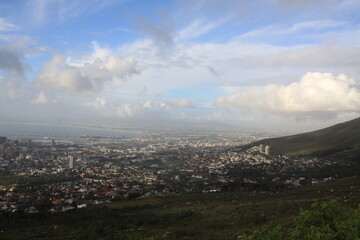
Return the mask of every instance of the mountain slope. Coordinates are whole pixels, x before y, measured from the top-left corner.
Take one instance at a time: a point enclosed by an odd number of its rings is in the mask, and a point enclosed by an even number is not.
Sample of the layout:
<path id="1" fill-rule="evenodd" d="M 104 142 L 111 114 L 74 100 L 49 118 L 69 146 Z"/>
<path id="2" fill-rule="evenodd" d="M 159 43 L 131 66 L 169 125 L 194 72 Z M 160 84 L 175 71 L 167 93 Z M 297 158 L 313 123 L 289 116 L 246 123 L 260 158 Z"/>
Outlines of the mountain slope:
<path id="1" fill-rule="evenodd" d="M 323 129 L 312 132 L 277 138 L 266 139 L 250 144 L 253 146 L 261 144 L 265 144 L 270 146 L 272 154 L 279 154 L 292 156 L 307 155 L 331 158 L 339 160 L 347 160 L 360 162 L 360 118 L 359 118 L 342 123 Z"/>

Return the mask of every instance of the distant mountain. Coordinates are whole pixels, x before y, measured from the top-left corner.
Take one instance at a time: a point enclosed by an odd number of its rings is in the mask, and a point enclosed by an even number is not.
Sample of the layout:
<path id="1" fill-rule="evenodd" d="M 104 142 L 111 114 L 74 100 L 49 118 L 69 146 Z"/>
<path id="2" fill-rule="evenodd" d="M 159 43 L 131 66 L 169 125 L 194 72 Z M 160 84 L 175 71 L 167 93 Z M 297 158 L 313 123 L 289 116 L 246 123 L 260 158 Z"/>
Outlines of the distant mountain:
<path id="1" fill-rule="evenodd" d="M 272 154 L 279 154 L 291 156 L 309 156 L 324 157 L 339 160 L 356 162 L 360 163 L 360 118 L 356 118 L 356 119 L 342 123 L 323 129 L 311 132 L 289 136 L 276 138 L 266 139 L 252 143 L 250 146 L 261 145 L 259 144 L 269 145 Z"/>

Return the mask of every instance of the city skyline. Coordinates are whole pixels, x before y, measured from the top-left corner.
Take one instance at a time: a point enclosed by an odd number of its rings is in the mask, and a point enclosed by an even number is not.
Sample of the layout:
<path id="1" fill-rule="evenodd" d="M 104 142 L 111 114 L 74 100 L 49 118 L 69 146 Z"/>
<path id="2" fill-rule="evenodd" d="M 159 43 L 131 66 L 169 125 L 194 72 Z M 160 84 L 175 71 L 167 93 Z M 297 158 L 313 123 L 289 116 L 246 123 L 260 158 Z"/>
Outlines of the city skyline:
<path id="1" fill-rule="evenodd" d="M 3 1 L 0 5 L 0 103 L 0 122 L 69 123 L 150 126 L 192 125 L 213 124 L 292 131 L 297 132 L 320 128 L 358 117 L 360 110 L 360 59 L 359 2 L 351 0 L 339 1 L 308 0 L 304 1 L 263 0 L 255 1 L 156 1 L 68 0 L 60 1 Z"/>

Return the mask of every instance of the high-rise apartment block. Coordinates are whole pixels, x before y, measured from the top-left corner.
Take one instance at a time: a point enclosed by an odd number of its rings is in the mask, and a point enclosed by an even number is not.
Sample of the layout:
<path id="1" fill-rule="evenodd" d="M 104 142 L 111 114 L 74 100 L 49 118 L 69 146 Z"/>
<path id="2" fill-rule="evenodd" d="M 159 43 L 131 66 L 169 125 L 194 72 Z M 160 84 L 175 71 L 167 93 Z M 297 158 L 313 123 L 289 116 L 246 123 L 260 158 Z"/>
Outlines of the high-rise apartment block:
<path id="1" fill-rule="evenodd" d="M 259 152 L 262 153 L 264 153 L 264 145 L 262 144 L 260 144 L 259 148 Z"/>
<path id="2" fill-rule="evenodd" d="M 270 147 L 268 144 L 265 148 L 265 154 L 268 155 L 270 154 Z"/>
<path id="3" fill-rule="evenodd" d="M 74 158 L 71 154 L 68 158 L 69 161 L 68 164 L 69 169 L 73 169 L 74 167 Z"/>

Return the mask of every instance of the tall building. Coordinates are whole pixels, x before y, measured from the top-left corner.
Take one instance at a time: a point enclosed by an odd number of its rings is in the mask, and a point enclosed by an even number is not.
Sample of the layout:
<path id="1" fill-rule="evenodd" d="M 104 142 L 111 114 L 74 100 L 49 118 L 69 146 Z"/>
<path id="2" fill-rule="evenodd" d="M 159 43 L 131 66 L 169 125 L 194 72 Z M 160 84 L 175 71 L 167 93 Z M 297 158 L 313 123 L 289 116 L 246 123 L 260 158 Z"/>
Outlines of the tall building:
<path id="1" fill-rule="evenodd" d="M 270 147 L 268 144 L 265 148 L 265 154 L 268 155 L 270 154 Z"/>
<path id="2" fill-rule="evenodd" d="M 7 139 L 7 137 L 0 137 L 0 144 L 2 144 L 6 143 Z"/>
<path id="3" fill-rule="evenodd" d="M 69 159 L 68 165 L 69 163 L 69 169 L 73 169 L 74 167 L 74 158 L 71 154 L 69 157 L 68 155 L 68 161 Z"/>
<path id="4" fill-rule="evenodd" d="M 27 138 L 22 138 L 21 141 L 22 146 L 27 147 L 31 147 L 32 140 Z"/>
<path id="5" fill-rule="evenodd" d="M 51 142 L 51 146 L 54 147 L 55 147 L 55 139 L 52 139 Z"/>
<path id="6" fill-rule="evenodd" d="M 259 148 L 259 152 L 262 153 L 264 153 L 264 145 L 262 144 L 260 144 Z"/>
<path id="7" fill-rule="evenodd" d="M 7 152 L 9 157 L 12 158 L 16 157 L 14 156 L 15 152 L 14 154 L 14 150 L 13 146 L 10 146 L 10 148 L 9 146 L 7 150 L 9 151 Z"/>

